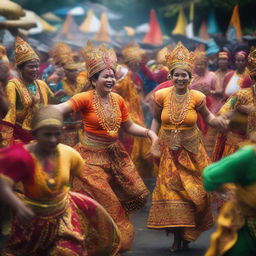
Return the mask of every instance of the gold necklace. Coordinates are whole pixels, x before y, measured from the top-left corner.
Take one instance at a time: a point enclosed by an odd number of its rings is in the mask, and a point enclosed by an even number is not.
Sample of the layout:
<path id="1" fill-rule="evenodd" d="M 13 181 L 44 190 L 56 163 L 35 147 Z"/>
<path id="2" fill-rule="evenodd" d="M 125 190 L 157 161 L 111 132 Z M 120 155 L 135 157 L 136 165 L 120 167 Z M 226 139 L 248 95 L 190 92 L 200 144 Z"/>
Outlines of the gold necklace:
<path id="1" fill-rule="evenodd" d="M 38 155 L 35 154 L 37 153 L 33 153 L 34 157 L 35 157 L 36 161 L 35 179 L 37 180 L 38 184 L 41 184 L 45 191 L 46 191 L 51 194 L 54 193 L 58 192 L 61 181 L 60 176 L 61 171 L 60 168 L 60 153 L 58 148 L 56 148 L 56 168 L 54 177 L 52 177 L 47 173 L 43 170 L 43 166 L 40 161 Z"/>
<path id="2" fill-rule="evenodd" d="M 175 88 L 172 88 L 170 93 L 168 111 L 170 122 L 176 126 L 176 128 L 181 124 L 182 124 L 187 114 L 189 102 L 190 102 L 190 92 L 188 89 L 185 94 L 181 95 L 179 95 L 175 92 Z"/>
<path id="3" fill-rule="evenodd" d="M 93 96 L 93 106 L 94 108 L 100 124 L 103 129 L 106 130 L 109 136 L 114 138 L 117 137 L 118 133 L 121 123 L 121 112 L 117 101 L 115 98 L 113 93 L 109 93 L 108 96 L 108 103 L 104 104 L 102 99 L 95 90 Z"/>

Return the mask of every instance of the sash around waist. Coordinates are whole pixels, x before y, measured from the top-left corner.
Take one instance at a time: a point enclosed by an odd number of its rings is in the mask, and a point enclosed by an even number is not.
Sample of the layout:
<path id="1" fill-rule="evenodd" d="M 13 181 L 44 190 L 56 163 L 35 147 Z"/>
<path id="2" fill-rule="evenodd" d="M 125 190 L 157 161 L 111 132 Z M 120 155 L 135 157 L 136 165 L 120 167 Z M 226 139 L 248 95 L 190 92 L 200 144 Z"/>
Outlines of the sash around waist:
<path id="1" fill-rule="evenodd" d="M 172 150 L 177 150 L 182 147 L 186 150 L 192 153 L 197 154 L 199 150 L 199 146 L 202 140 L 202 137 L 200 132 L 197 126 L 195 126 L 190 129 L 181 130 L 177 129 L 165 129 L 161 128 L 159 135 L 160 143 L 160 145 L 167 146 Z"/>

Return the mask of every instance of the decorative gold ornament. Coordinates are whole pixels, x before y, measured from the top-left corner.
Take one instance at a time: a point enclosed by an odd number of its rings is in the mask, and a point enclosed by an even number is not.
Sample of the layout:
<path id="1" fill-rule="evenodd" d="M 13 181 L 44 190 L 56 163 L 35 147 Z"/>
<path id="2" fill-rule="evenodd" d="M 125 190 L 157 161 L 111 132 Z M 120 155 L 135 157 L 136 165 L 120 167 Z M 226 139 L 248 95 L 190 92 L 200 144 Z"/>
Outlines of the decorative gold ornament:
<path id="1" fill-rule="evenodd" d="M 201 44 L 202 45 L 197 46 L 197 47 L 194 52 L 195 56 L 195 62 L 203 62 L 207 61 L 206 53 L 205 48 L 205 46 Z"/>
<path id="2" fill-rule="evenodd" d="M 170 92 L 169 102 L 168 104 L 169 116 L 171 124 L 173 124 L 177 127 L 182 124 L 186 117 L 188 109 L 188 106 L 190 102 L 190 90 L 187 90 L 185 94 L 181 95 L 179 95 L 175 92 L 175 88 L 173 87 Z"/>
<path id="3" fill-rule="evenodd" d="M 19 37 L 16 37 L 15 52 L 15 60 L 16 66 L 17 66 L 27 61 L 35 59 L 39 61 L 40 61 L 39 57 L 38 56 L 30 45 L 25 41 Z"/>
<path id="4" fill-rule="evenodd" d="M 132 62 L 130 61 L 137 62 L 141 62 L 144 55 L 145 55 L 146 51 L 140 48 L 140 46 L 134 42 L 131 42 L 131 43 L 124 46 L 121 52 L 126 63 L 127 62 Z"/>
<path id="5" fill-rule="evenodd" d="M 249 74 L 251 77 L 251 78 L 255 80 L 256 78 L 256 47 L 252 46 L 252 47 L 248 56 L 248 63 L 247 67 L 248 65 Z"/>
<path id="6" fill-rule="evenodd" d="M 108 96 L 108 104 L 104 106 L 103 100 L 102 99 L 95 90 L 94 92 L 93 99 L 93 106 L 94 108 L 100 124 L 103 129 L 107 131 L 108 135 L 113 138 L 116 138 L 118 134 L 119 128 L 120 130 L 121 120 L 121 111 L 120 111 L 118 103 L 113 94 L 114 93 L 109 93 Z"/>
<path id="7" fill-rule="evenodd" d="M 73 56 L 72 49 L 66 44 L 61 42 L 57 42 L 59 43 L 56 43 L 52 49 L 51 48 L 50 54 L 53 59 L 54 63 L 57 65 L 63 65 L 65 64 L 74 62 L 73 60 Z"/>
<path id="8" fill-rule="evenodd" d="M 175 49 L 170 52 L 166 55 L 166 59 L 167 65 L 170 71 L 170 72 L 176 68 L 179 68 L 184 69 L 191 73 L 192 73 L 193 66 L 194 64 L 195 56 L 194 52 L 189 52 L 187 48 L 183 46 L 183 45 L 180 41 L 175 48 Z"/>
<path id="9" fill-rule="evenodd" d="M 95 74 L 105 69 L 114 69 L 115 71 L 117 64 L 117 58 L 115 52 L 112 48 L 108 49 L 103 45 L 98 46 L 100 47 L 96 47 L 91 43 L 93 42 L 88 41 L 86 46 L 82 49 L 82 54 L 84 58 L 88 72 L 89 78 L 93 76 Z"/>

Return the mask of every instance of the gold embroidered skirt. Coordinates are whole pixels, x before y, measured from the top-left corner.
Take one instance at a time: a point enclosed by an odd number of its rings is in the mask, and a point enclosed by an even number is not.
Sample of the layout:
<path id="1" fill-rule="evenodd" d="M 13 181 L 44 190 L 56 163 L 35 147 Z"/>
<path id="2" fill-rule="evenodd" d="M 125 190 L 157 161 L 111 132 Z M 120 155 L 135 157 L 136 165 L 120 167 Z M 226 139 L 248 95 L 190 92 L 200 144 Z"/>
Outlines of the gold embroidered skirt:
<path id="1" fill-rule="evenodd" d="M 152 197 L 152 204 L 149 215 L 147 224 L 148 228 L 153 228 L 157 229 L 166 228 L 182 228 L 183 232 L 182 235 L 184 240 L 192 241 L 196 239 L 203 231 L 208 229 L 212 226 L 213 222 L 211 211 L 211 204 L 210 195 L 204 191 L 202 181 L 201 172 L 209 163 L 209 159 L 202 143 L 200 140 L 194 140 L 193 137 L 195 137 L 196 131 L 191 131 L 191 137 L 186 130 L 187 136 L 187 138 L 191 138 L 198 146 L 192 146 L 192 142 L 186 141 L 182 147 L 180 142 L 175 145 L 179 145 L 171 148 L 166 143 L 166 132 L 164 135 L 160 134 L 160 140 L 164 137 L 164 143 L 161 143 L 161 157 L 158 175 L 155 188 Z M 190 151 L 184 148 L 185 145 Z M 181 136 L 181 139 L 186 137 Z"/>
<path id="2" fill-rule="evenodd" d="M 90 196 L 100 203 L 112 217 L 116 223 L 121 233 L 121 247 L 120 251 L 124 251 L 130 249 L 134 236 L 134 229 L 132 224 L 129 219 L 129 213 L 142 207 L 145 203 L 149 192 L 139 175 L 128 154 L 120 143 L 121 142 L 104 143 L 85 138 L 84 142 L 75 146 L 75 148 L 82 156 L 85 160 L 85 166 L 80 178 L 74 178 L 73 185 L 73 189 Z"/>

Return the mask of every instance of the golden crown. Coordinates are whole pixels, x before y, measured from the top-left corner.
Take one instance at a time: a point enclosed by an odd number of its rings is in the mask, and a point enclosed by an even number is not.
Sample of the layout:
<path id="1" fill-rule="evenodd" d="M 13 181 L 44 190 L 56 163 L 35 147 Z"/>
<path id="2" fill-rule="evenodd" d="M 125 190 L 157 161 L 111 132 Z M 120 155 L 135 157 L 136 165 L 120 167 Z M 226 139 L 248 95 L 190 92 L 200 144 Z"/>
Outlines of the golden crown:
<path id="1" fill-rule="evenodd" d="M 166 61 L 166 55 L 167 55 L 169 51 L 173 50 L 173 47 L 171 45 L 167 45 L 169 46 L 166 46 L 157 52 L 156 57 L 157 62 L 160 63 L 165 63 Z"/>
<path id="2" fill-rule="evenodd" d="M 256 75 L 256 47 L 252 46 L 252 47 L 248 56 L 248 62 L 247 66 L 248 64 L 249 73 L 251 77 L 251 78 L 255 79 Z"/>
<path id="3" fill-rule="evenodd" d="M 144 54 L 145 54 L 145 50 L 141 49 L 139 45 L 134 42 L 132 42 L 123 47 L 123 48 L 121 52 L 123 56 L 125 61 L 127 62 L 132 61 L 141 62 Z"/>
<path id="4" fill-rule="evenodd" d="M 186 70 L 190 72 L 191 74 L 195 58 L 195 56 L 194 52 L 189 52 L 189 50 L 180 42 L 179 41 L 174 50 L 170 51 L 166 56 L 166 61 L 170 72 L 176 68 L 181 68 Z"/>
<path id="5" fill-rule="evenodd" d="M 25 62 L 30 60 L 35 59 L 39 61 L 40 61 L 39 57 L 38 56 L 30 45 L 25 41 L 21 38 L 20 37 L 16 37 L 15 52 L 15 60 L 16 66 L 17 66 Z"/>
<path id="6" fill-rule="evenodd" d="M 201 44 L 197 46 L 194 52 L 195 56 L 195 61 L 203 61 L 207 60 L 206 55 L 205 46 L 202 44 Z"/>
<path id="7" fill-rule="evenodd" d="M 89 77 L 89 78 L 93 76 L 95 74 L 105 69 L 109 69 L 110 68 L 115 70 L 117 65 L 117 59 L 115 51 L 112 48 L 108 49 L 103 45 L 96 47 L 91 43 L 93 42 L 88 41 L 86 45 L 82 50 L 82 54 L 84 58 Z"/>
<path id="8" fill-rule="evenodd" d="M 52 48 L 50 53 L 52 57 L 55 64 L 57 65 L 61 65 L 72 62 L 73 60 L 72 49 L 66 44 L 61 42 L 57 42 L 53 48 Z"/>

